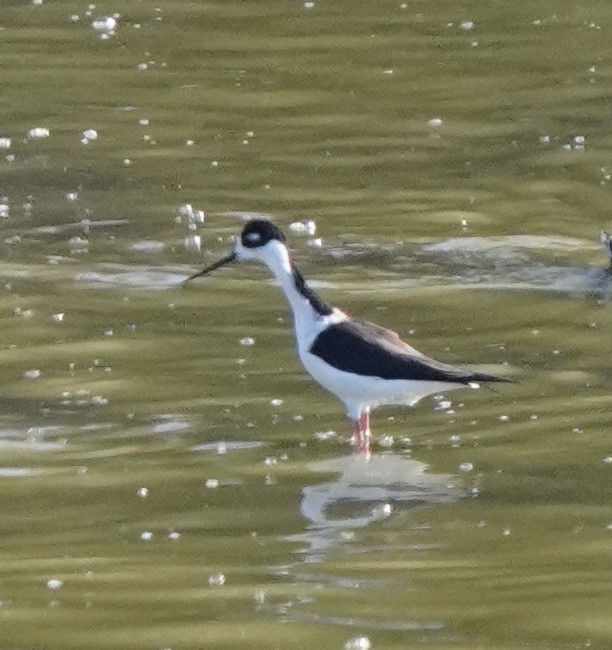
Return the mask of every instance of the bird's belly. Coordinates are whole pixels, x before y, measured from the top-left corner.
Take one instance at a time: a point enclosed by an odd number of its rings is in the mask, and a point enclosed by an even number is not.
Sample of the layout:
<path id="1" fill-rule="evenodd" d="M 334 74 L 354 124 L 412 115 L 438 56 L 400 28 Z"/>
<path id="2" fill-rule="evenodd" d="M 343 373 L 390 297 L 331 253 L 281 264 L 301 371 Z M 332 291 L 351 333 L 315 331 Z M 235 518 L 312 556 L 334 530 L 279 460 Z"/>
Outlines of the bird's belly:
<path id="1" fill-rule="evenodd" d="M 458 388 L 465 387 L 463 384 L 417 380 L 389 380 L 374 376 L 358 375 L 337 369 L 307 351 L 300 351 L 300 357 L 306 369 L 316 381 L 346 404 L 358 404 L 364 407 L 368 406 L 373 407 L 384 404 L 396 404 L 413 405 L 425 396 Z"/>

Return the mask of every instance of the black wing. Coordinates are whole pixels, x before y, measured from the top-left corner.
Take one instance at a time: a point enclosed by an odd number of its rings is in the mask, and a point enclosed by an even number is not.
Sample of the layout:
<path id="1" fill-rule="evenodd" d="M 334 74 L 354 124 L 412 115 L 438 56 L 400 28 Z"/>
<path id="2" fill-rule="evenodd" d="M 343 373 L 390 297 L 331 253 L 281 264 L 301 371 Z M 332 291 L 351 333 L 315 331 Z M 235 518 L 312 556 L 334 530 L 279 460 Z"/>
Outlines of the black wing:
<path id="1" fill-rule="evenodd" d="M 401 340 L 397 333 L 366 321 L 347 320 L 330 326 L 321 333 L 310 348 L 310 352 L 329 364 L 341 370 L 359 375 L 380 377 L 391 380 L 412 380 L 459 383 L 468 384 L 472 382 L 505 382 L 509 380 L 482 373 L 474 372 L 468 369 L 436 361 L 422 354 Z"/>

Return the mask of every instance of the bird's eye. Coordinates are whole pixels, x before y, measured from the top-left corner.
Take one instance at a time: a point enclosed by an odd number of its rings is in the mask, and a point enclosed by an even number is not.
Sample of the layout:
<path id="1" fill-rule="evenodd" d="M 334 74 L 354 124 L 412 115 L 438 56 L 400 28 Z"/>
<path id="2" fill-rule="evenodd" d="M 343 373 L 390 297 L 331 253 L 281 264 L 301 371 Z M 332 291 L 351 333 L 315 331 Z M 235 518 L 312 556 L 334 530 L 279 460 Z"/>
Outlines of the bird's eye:
<path id="1" fill-rule="evenodd" d="M 252 232 L 245 235 L 245 239 L 250 243 L 255 244 L 260 242 L 261 241 L 261 237 L 260 233 L 256 232 Z"/>

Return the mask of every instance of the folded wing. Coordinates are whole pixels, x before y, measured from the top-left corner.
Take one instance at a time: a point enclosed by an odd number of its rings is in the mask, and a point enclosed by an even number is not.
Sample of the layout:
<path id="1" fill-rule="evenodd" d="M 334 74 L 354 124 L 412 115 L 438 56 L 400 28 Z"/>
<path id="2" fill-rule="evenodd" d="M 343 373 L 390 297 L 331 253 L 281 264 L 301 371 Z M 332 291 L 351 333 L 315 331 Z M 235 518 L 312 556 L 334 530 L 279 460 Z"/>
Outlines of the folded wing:
<path id="1" fill-rule="evenodd" d="M 390 380 L 407 380 L 441 382 L 468 384 L 474 382 L 504 382 L 508 380 L 458 366 L 442 363 L 428 357 L 417 351 L 402 340 L 397 333 L 366 321 L 348 320 L 330 326 L 321 332 L 311 347 L 310 352 L 329 364 L 341 370 L 362 376 L 374 376 Z"/>

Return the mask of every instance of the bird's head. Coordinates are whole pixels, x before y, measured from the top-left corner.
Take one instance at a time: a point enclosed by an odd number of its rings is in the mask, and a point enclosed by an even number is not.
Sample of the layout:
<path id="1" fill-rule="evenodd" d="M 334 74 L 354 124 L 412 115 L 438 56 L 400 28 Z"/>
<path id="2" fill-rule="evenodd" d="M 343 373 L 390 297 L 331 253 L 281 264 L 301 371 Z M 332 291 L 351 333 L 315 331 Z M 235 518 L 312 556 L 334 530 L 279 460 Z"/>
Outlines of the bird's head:
<path id="1" fill-rule="evenodd" d="M 235 261 L 253 260 L 266 264 L 269 268 L 274 269 L 280 265 L 289 266 L 289 256 L 286 246 L 286 239 L 281 230 L 270 221 L 266 219 L 257 218 L 251 220 L 246 223 L 231 252 L 220 260 L 189 277 L 185 282 L 207 274 L 220 267 Z"/>

